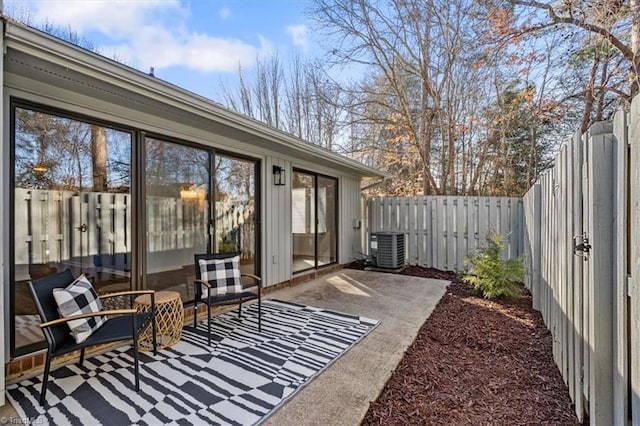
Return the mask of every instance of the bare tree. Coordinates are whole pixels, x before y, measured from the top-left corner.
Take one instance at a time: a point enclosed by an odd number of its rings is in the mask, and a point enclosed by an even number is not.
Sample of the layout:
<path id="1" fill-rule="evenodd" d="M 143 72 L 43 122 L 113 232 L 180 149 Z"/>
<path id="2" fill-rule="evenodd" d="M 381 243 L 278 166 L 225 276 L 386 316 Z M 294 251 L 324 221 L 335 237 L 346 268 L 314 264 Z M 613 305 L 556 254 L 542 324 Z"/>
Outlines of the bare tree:
<path id="1" fill-rule="evenodd" d="M 469 112 L 475 108 L 466 98 L 467 91 L 478 91 L 470 87 L 481 70 L 474 68 L 476 43 L 473 31 L 473 18 L 467 2 L 431 0 L 397 0 L 389 2 L 356 0 L 317 0 L 311 13 L 320 27 L 325 28 L 328 36 L 340 43 L 332 52 L 335 63 L 363 67 L 374 73 L 374 78 L 357 87 L 352 87 L 352 118 L 360 125 L 364 120 L 383 132 L 382 136 L 387 142 L 387 159 L 395 169 L 401 165 L 393 155 L 405 157 L 405 170 L 396 172 L 404 176 L 404 183 L 420 182 L 422 194 L 466 192 L 464 185 L 474 185 L 477 180 L 469 177 L 477 170 L 468 164 L 476 141 L 464 134 L 471 128 Z"/>
<path id="2" fill-rule="evenodd" d="M 390 173 L 394 178 L 378 190 L 395 194 L 521 194 L 537 176 L 545 150 L 540 149 L 550 113 L 556 103 L 548 100 L 550 56 L 532 54 L 536 42 L 526 46 L 519 40 L 502 40 L 509 11 L 493 9 L 484 17 L 473 3 L 463 1 L 415 0 L 372 1 L 358 0 L 315 0 L 311 15 L 336 47 L 331 50 L 332 63 L 366 69 L 370 76 L 355 85 L 344 86 L 354 142 L 353 146 L 359 157 Z M 534 68 L 541 71 L 541 75 L 533 75 Z"/>
<path id="3" fill-rule="evenodd" d="M 272 126 L 289 132 L 300 138 L 329 149 L 336 148 L 335 142 L 342 130 L 341 121 L 344 113 L 340 102 L 341 92 L 336 87 L 320 65 L 315 63 L 304 63 L 299 56 L 294 56 L 289 66 L 285 66 L 276 53 L 265 59 L 257 58 L 255 73 L 248 72 L 240 68 L 238 73 L 239 85 L 235 88 L 222 84 L 222 93 L 223 103 L 228 107 Z"/>

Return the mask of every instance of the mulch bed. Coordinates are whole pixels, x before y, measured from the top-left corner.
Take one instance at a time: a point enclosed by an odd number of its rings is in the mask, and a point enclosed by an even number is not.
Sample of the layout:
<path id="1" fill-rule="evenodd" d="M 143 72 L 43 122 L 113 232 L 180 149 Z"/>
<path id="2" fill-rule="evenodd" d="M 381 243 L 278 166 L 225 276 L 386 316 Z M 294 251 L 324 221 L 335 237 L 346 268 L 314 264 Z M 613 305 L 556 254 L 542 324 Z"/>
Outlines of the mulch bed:
<path id="1" fill-rule="evenodd" d="M 362 425 L 432 425 L 436 424 L 503 425 L 579 425 L 566 387 L 552 357 L 551 335 L 544 325 L 540 314 L 532 309 L 530 292 L 523 288 L 521 298 L 516 300 L 487 301 L 472 294 L 470 287 L 461 281 L 455 274 L 423 267 L 408 267 L 402 274 L 449 280 L 453 282 L 412 343 L 376 401 L 372 402 Z"/>

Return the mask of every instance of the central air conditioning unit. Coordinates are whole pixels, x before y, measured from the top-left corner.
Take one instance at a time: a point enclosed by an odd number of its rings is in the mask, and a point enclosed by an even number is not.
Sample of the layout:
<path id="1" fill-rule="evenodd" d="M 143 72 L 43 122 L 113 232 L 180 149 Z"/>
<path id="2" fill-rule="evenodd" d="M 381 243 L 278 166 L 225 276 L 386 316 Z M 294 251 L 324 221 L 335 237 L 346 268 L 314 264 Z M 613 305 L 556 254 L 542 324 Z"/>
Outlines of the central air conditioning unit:
<path id="1" fill-rule="evenodd" d="M 397 232 L 377 232 L 371 234 L 370 248 L 371 260 L 374 267 L 396 269 L 404 266 L 405 242 L 405 234 Z"/>

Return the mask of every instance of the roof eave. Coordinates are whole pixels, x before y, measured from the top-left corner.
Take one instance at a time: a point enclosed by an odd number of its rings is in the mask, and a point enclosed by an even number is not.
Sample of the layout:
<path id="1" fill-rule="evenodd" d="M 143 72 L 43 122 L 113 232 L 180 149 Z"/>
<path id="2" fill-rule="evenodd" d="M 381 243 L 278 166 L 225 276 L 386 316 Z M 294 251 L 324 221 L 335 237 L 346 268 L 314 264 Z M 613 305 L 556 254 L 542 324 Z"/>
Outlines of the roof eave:
<path id="1" fill-rule="evenodd" d="M 96 78 L 164 103 L 180 108 L 231 127 L 253 136 L 257 139 L 264 139 L 296 152 L 311 153 L 319 159 L 328 160 L 362 177 L 385 177 L 384 173 L 324 148 L 310 143 L 244 115 L 234 112 L 211 100 L 122 64 L 4 17 L 6 47 L 10 47 L 68 67 Z"/>

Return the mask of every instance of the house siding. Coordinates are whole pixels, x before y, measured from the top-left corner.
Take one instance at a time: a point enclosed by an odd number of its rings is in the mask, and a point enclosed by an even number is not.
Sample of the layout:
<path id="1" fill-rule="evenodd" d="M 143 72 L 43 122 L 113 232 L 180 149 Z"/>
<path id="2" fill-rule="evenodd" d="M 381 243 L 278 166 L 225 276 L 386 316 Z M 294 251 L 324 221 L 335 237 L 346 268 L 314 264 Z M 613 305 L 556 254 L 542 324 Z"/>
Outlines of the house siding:
<path id="1" fill-rule="evenodd" d="M 364 228 L 362 223 L 361 208 L 360 180 L 345 176 L 340 180 L 339 191 L 341 204 L 339 206 L 339 229 L 338 233 L 339 237 L 339 263 L 344 264 L 362 258 L 361 233 Z M 354 222 L 360 222 L 360 227 L 354 226 Z"/>

